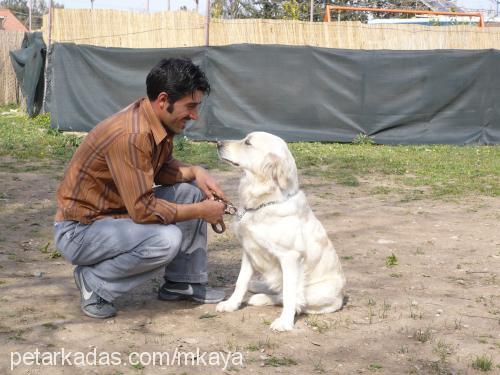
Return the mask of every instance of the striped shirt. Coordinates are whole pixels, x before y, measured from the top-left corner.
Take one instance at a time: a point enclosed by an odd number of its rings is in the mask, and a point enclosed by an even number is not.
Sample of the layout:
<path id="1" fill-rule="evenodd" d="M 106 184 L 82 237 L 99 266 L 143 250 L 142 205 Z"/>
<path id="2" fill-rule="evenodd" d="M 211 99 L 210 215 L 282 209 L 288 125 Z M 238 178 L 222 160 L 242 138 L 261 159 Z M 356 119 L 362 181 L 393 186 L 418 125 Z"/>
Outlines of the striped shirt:
<path id="1" fill-rule="evenodd" d="M 168 133 L 155 114 L 148 98 L 141 98 L 124 109 L 103 121 L 90 131 L 73 156 L 57 191 L 57 204 L 56 221 L 72 220 L 87 224 L 103 218 L 129 218 L 138 223 L 173 223 L 176 213 L 176 204 L 156 197 L 153 192 L 153 184 L 170 185 L 177 182 L 178 169 L 177 162 L 172 158 L 173 134 Z"/>

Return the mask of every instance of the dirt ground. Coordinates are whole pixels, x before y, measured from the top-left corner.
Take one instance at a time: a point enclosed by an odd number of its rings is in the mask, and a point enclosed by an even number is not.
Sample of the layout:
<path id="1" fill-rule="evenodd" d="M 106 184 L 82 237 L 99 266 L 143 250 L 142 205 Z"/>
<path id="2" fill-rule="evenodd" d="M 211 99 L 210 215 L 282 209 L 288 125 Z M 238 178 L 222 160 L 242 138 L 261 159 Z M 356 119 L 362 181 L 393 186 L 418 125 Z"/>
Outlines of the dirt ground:
<path id="1" fill-rule="evenodd" d="M 323 223 L 341 259 L 347 280 L 347 303 L 340 312 L 318 316 L 298 316 L 294 332 L 273 333 L 268 326 L 280 313 L 280 307 L 245 307 L 234 313 L 216 313 L 213 305 L 202 305 L 189 302 L 163 302 L 156 299 L 156 292 L 162 280 L 161 272 L 149 282 L 117 301 L 118 315 L 113 319 L 101 321 L 85 317 L 79 309 L 79 294 L 73 282 L 72 267 L 53 252 L 52 223 L 55 207 L 54 194 L 65 167 L 59 163 L 20 163 L 8 158 L 0 158 L 0 374 L 247 374 L 310 374 L 317 373 L 340 374 L 372 373 L 387 374 L 467 374 L 481 373 L 471 365 L 476 358 L 483 355 L 492 360 L 491 373 L 500 373 L 500 202 L 498 198 L 477 197 L 441 200 L 423 198 L 413 193 L 391 192 L 392 182 L 376 176 L 363 178 L 359 187 L 345 187 L 322 179 L 302 176 L 301 183 L 317 216 Z M 229 226 L 224 235 L 209 234 L 210 284 L 224 287 L 228 295 L 232 292 L 239 269 L 240 247 Z M 230 198 L 237 204 L 238 171 L 214 173 Z M 61 351 L 87 354 L 87 363 L 72 357 L 64 362 L 47 354 Z M 169 352 L 169 363 L 152 363 L 153 352 Z M 143 353 L 142 364 L 127 361 L 133 353 Z M 122 361 L 110 363 L 105 353 L 115 353 Z M 387 265 L 388 258 L 393 255 L 398 264 Z"/>

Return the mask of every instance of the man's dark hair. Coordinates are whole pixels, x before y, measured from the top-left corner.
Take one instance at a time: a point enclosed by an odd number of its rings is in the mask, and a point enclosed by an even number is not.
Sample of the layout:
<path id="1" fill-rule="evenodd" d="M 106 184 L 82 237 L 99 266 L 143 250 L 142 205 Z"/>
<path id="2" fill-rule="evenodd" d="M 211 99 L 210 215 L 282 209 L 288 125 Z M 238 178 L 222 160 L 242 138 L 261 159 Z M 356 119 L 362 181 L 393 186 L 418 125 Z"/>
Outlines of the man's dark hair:
<path id="1" fill-rule="evenodd" d="M 197 90 L 210 94 L 210 86 L 206 77 L 203 71 L 189 59 L 173 58 L 161 60 L 150 72 L 146 79 L 147 94 L 149 99 L 153 101 L 157 99 L 158 95 L 162 92 L 166 92 L 168 95 L 169 107 L 167 110 L 172 113 L 174 103 L 185 95 L 192 94 Z"/>

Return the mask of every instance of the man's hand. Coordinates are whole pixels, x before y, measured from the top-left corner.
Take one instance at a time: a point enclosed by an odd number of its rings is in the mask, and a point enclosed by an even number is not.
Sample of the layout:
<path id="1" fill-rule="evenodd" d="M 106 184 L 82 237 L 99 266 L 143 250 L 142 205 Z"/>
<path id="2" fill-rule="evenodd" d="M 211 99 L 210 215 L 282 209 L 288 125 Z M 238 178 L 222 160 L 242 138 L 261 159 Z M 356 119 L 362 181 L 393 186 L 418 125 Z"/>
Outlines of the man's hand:
<path id="1" fill-rule="evenodd" d="M 195 177 L 195 181 L 198 187 L 205 195 L 209 200 L 213 200 L 213 193 L 217 194 L 221 199 L 226 199 L 224 193 L 216 182 L 214 178 L 203 168 L 199 166 L 193 166 L 193 172 Z"/>
<path id="2" fill-rule="evenodd" d="M 215 224 L 222 220 L 224 213 L 225 208 L 225 204 L 211 199 L 207 199 L 199 203 L 201 210 L 201 218 L 211 224 Z"/>

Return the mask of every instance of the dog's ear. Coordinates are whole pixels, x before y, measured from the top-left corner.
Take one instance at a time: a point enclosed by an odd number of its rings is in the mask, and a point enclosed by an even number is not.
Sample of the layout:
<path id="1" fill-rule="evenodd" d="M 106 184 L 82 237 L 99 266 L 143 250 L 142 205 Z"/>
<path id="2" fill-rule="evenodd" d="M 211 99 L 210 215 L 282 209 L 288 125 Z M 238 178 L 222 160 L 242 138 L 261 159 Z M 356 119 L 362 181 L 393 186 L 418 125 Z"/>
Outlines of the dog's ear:
<path id="1" fill-rule="evenodd" d="M 297 171 L 294 159 L 291 154 L 287 155 L 283 158 L 273 153 L 269 153 L 264 160 L 262 171 L 263 175 L 275 181 L 282 191 L 293 192 L 298 188 L 298 184 Z"/>

